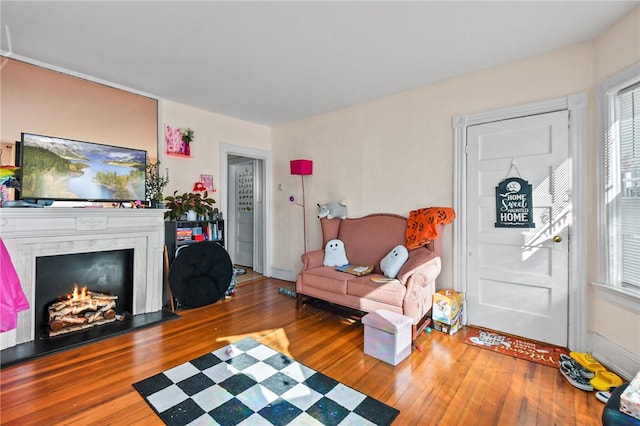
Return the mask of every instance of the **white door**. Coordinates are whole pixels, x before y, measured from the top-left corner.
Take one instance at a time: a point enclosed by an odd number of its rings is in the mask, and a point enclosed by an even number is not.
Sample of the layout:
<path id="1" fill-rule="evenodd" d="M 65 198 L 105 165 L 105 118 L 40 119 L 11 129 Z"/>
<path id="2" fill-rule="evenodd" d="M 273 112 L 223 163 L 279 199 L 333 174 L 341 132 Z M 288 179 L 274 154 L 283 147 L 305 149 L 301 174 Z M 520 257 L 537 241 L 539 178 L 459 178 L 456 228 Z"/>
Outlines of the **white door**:
<path id="1" fill-rule="evenodd" d="M 472 126 L 467 128 L 466 191 L 466 204 L 468 219 L 466 224 L 467 246 L 467 323 L 566 347 L 568 343 L 568 262 L 569 254 L 571 174 L 569 156 L 568 111 L 550 113 Z M 512 228 L 496 227 L 496 186 L 507 177 L 520 177 L 532 185 L 533 228 Z"/>

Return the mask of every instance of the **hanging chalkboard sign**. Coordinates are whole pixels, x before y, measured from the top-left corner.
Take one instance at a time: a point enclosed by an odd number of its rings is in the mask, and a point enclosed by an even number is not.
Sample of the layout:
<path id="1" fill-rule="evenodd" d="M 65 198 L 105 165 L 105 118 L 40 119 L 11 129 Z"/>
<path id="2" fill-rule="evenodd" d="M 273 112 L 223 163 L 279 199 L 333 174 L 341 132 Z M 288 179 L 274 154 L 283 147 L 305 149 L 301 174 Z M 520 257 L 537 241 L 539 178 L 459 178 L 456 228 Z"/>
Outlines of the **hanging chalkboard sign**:
<path id="1" fill-rule="evenodd" d="M 495 227 L 516 228 L 535 228 L 533 221 L 533 212 L 532 185 L 525 180 L 518 177 L 510 177 L 500 182 L 496 188 L 496 220 Z"/>

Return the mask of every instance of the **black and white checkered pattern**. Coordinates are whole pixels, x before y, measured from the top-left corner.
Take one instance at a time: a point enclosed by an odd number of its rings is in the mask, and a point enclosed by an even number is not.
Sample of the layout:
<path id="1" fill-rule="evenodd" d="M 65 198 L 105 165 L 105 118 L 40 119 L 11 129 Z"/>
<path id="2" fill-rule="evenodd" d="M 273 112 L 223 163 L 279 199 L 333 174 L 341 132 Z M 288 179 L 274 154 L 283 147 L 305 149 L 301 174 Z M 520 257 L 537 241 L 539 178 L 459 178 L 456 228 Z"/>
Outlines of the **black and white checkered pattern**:
<path id="1" fill-rule="evenodd" d="M 297 362 L 293 359 L 250 338 L 246 338 L 134 384 L 136 389 L 168 425 L 251 425 L 390 425 L 398 414 L 398 410 L 338 382 Z"/>

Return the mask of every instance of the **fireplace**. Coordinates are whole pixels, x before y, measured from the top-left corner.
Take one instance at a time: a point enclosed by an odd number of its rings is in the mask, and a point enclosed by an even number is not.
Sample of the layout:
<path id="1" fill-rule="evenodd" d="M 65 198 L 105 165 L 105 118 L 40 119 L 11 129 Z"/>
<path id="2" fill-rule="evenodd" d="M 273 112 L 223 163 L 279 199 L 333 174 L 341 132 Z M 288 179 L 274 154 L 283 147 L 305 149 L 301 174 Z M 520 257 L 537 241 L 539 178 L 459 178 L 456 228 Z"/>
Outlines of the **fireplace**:
<path id="1" fill-rule="evenodd" d="M 160 209 L 133 209 L 48 207 L 44 208 L 0 208 L 0 235 L 7 248 L 30 306 L 28 310 L 18 313 L 17 328 L 0 334 L 0 349 L 13 348 L 22 344 L 37 341 L 43 311 L 41 297 L 52 299 L 73 289 L 74 282 L 84 278 L 69 272 L 75 267 L 58 263 L 67 257 L 72 260 L 79 254 L 80 264 L 85 262 L 83 255 L 91 257 L 109 252 L 122 252 L 130 266 L 124 266 L 127 284 L 131 289 L 121 296 L 126 300 L 124 309 L 129 311 L 134 320 L 144 314 L 162 312 L 163 267 L 162 258 L 164 242 L 164 211 Z M 41 275 L 58 277 L 69 288 L 60 293 L 55 289 L 51 295 L 37 296 L 38 280 L 42 279 Z M 40 265 L 52 261 L 55 273 L 43 273 Z M 91 288 L 91 283 L 78 283 Z M 97 280 L 98 286 L 102 279 L 100 275 Z M 111 327 L 110 323 L 100 327 Z"/>
<path id="2" fill-rule="evenodd" d="M 62 333 L 63 329 L 80 331 L 102 321 L 90 320 L 99 311 L 115 302 L 115 313 L 121 315 L 130 314 L 133 310 L 133 249 L 104 251 L 36 257 L 35 292 L 35 338 L 51 337 L 51 331 Z M 74 285 L 77 299 L 83 288 L 93 294 L 99 293 L 113 296 L 112 301 L 87 312 L 67 312 L 66 317 L 75 321 L 60 321 L 55 324 L 62 323 L 60 330 L 50 330 L 50 309 L 61 300 L 66 302 L 70 295 L 74 295 Z M 83 322 L 76 322 L 82 315 L 88 319 Z M 66 312 L 70 307 L 62 307 L 57 312 Z M 82 309 L 77 300 L 75 305 L 77 309 Z M 84 304 L 92 307 L 96 302 Z M 59 315 L 61 319 L 66 315 Z"/>

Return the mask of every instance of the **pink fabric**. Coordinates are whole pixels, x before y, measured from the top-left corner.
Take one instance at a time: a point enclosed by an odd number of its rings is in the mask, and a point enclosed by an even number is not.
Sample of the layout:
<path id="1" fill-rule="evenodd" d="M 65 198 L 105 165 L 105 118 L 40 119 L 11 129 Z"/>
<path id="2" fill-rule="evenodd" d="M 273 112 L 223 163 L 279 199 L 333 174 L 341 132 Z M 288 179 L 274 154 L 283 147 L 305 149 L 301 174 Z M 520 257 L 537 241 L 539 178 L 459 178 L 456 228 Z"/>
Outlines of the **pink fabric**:
<path id="1" fill-rule="evenodd" d="M 18 277 L 8 252 L 2 239 L 0 237 L 0 332 L 4 332 L 10 330 L 15 329 L 17 325 L 17 314 L 22 311 L 29 309 L 29 304 L 23 291 Z"/>
<path id="2" fill-rule="evenodd" d="M 371 277 L 382 277 L 379 267 L 380 260 L 394 247 L 405 242 L 405 234 L 407 227 L 407 218 L 393 214 L 377 213 L 360 218 L 338 219 L 330 219 L 322 218 L 320 222 L 323 235 L 323 248 L 328 240 L 339 239 L 344 242 L 348 260 L 356 265 L 375 265 L 374 274 L 362 277 L 356 277 L 336 271 L 332 268 L 322 266 L 324 250 L 313 250 L 301 255 L 303 266 L 297 277 L 296 288 L 300 308 L 305 295 L 366 312 L 373 312 L 384 309 L 410 317 L 415 325 L 425 319 L 432 305 L 432 296 L 435 292 L 436 285 L 435 281 L 441 270 L 440 257 L 433 251 L 441 239 L 434 240 L 425 246 L 419 247 L 409 252 L 409 258 L 398 274 L 399 282 L 383 283 L 384 284 L 370 282 Z"/>
<path id="3" fill-rule="evenodd" d="M 374 265 L 374 273 L 382 273 L 379 263 L 394 247 L 405 243 L 404 232 L 407 226 L 407 218 L 398 215 L 388 214 L 373 214 L 360 218 L 352 218 L 341 220 L 338 238 L 344 242 L 347 258 L 352 265 Z"/>

